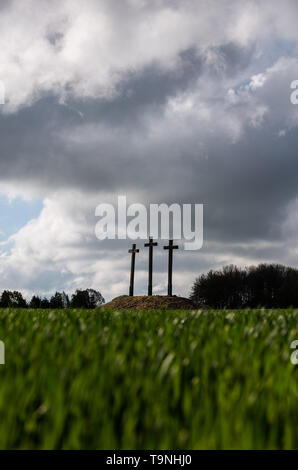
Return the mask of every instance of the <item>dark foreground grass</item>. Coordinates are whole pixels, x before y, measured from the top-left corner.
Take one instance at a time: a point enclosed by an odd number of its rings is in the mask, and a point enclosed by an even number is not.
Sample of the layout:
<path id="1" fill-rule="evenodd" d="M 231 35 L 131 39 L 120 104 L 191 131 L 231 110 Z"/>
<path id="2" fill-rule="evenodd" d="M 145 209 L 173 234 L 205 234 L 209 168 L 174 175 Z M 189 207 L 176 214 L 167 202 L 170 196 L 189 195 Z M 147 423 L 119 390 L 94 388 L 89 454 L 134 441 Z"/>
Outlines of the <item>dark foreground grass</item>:
<path id="1" fill-rule="evenodd" d="M 290 361 L 290 343 L 298 337 L 298 311 L 233 311 L 117 312 L 60 311 L 0 310 L 0 338 L 6 344 L 6 366 L 0 366 L 0 449 L 238 449 L 298 448 L 298 396 L 297 389 L 298 369 Z"/>

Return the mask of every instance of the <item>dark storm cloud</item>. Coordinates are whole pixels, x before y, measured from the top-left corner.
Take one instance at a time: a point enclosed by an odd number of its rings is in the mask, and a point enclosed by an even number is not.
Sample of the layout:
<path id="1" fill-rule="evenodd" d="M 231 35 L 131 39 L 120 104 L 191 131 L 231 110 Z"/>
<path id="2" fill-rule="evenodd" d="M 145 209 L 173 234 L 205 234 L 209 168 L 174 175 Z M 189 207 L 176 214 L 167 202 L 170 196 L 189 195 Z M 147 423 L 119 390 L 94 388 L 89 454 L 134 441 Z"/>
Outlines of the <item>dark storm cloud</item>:
<path id="1" fill-rule="evenodd" d="M 11 0 L 2 0 L 0 4 L 0 12 L 5 10 L 8 9 L 8 8 L 11 4 Z"/>
<path id="2" fill-rule="evenodd" d="M 165 143 L 166 148 L 158 150 L 154 149 L 155 155 L 146 154 L 146 149 L 142 149 L 143 155 L 137 153 L 129 139 L 132 133 L 146 134 L 144 120 L 149 114 L 152 118 L 162 115 L 167 100 L 178 93 L 185 92 L 194 85 L 202 70 L 202 58 L 198 56 L 193 48 L 180 53 L 179 66 L 171 71 L 163 70 L 157 65 L 148 66 L 140 72 L 127 74 L 117 87 L 116 98 L 111 100 L 76 100 L 70 99 L 62 106 L 54 96 L 44 97 L 31 107 L 20 110 L 17 114 L 0 116 L 0 138 L 1 142 L 0 167 L 1 180 L 14 179 L 21 175 L 23 180 L 34 180 L 50 187 L 86 185 L 86 189 L 104 185 L 120 187 L 134 182 L 135 186 L 146 184 L 146 173 L 151 179 L 156 179 L 156 170 L 150 168 L 150 159 L 157 158 L 162 166 L 163 160 L 173 159 L 171 141 Z M 103 124 L 103 132 L 114 128 L 119 130 L 119 143 L 115 132 L 113 146 L 110 141 L 106 144 L 102 142 L 76 142 L 75 146 L 57 139 L 57 133 L 64 129 L 70 137 L 75 134 L 83 127 Z M 253 51 L 238 48 L 234 45 L 226 45 L 220 52 L 225 57 L 230 73 L 242 63 L 248 64 Z M 116 167 L 121 171 L 121 183 L 117 175 Z M 192 154 L 192 149 L 187 149 L 188 153 Z"/>
<path id="3" fill-rule="evenodd" d="M 297 195 L 296 183 L 298 168 L 298 162 L 296 156 L 297 134 L 294 130 L 288 133 L 287 138 L 279 138 L 277 124 L 254 128 L 246 126 L 243 137 L 233 144 L 220 132 L 216 135 L 217 122 L 212 123 L 215 129 L 212 139 L 207 138 L 208 152 L 205 156 L 199 148 L 195 129 L 190 135 L 178 135 L 169 128 L 168 137 L 161 141 L 147 138 L 147 117 L 153 120 L 161 117 L 169 98 L 191 91 L 204 71 L 203 60 L 191 49 L 181 54 L 178 70 L 163 71 L 157 66 L 148 67 L 140 73 L 128 75 L 119 85 L 117 96 L 112 100 L 71 101 L 61 106 L 54 97 L 46 97 L 31 107 L 23 109 L 17 114 L 2 116 L 0 129 L 1 149 L 0 169 L 2 181 L 18 180 L 53 189 L 70 187 L 92 192 L 106 190 L 117 193 L 135 191 L 145 192 L 146 203 L 154 202 L 205 203 L 205 238 L 210 239 L 220 239 L 223 243 L 229 240 L 274 239 L 280 237 L 280 222 L 284 216 L 286 207 Z M 220 57 L 224 56 L 225 68 L 222 79 L 249 65 L 254 52 L 253 48 L 245 49 L 229 44 L 220 49 Z M 217 76 L 211 66 L 212 76 L 215 80 L 215 89 Z M 82 131 L 86 130 L 83 138 L 76 138 Z M 199 140 L 205 139 L 197 128 Z M 135 144 L 135 136 L 141 141 Z"/>
<path id="4" fill-rule="evenodd" d="M 114 148 L 99 148 L 86 142 L 73 148 L 57 140 L 57 133 L 65 128 L 71 137 L 82 126 L 102 124 L 108 129 L 115 127 L 121 129 L 123 138 L 138 130 L 142 133 L 142 125 L 144 114 L 160 114 L 167 98 L 178 91 L 187 90 L 188 85 L 197 77 L 200 71 L 200 60 L 194 56 L 194 52 L 191 50 L 181 54 L 181 66 L 172 72 L 162 71 L 159 66 L 153 65 L 138 73 L 131 73 L 118 85 L 117 98 L 113 100 L 71 100 L 62 105 L 52 96 L 44 97 L 31 107 L 20 110 L 17 114 L 4 115 L 0 116 L 0 139 L 1 143 L 0 164 L 0 178 L 4 180 L 17 178 L 20 174 L 25 179 L 45 182 L 50 187 L 78 185 L 93 188 L 104 183 L 118 185 L 117 174 L 110 182 L 104 172 L 105 168 L 114 172 L 115 166 L 124 161 L 129 165 L 129 158 L 136 160 L 138 156 L 130 155 L 132 150 L 123 148 L 122 142 L 115 142 Z M 144 162 L 133 161 L 134 165 L 142 166 Z"/>

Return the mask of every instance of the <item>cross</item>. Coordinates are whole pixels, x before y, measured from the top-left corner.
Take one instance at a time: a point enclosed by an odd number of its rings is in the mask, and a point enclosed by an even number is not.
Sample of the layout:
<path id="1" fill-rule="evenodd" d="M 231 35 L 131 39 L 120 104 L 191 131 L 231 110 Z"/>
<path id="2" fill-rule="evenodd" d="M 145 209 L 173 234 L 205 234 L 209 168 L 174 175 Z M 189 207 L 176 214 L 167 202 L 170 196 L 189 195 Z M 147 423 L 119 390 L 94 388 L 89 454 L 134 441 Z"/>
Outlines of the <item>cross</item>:
<path id="1" fill-rule="evenodd" d="M 152 296 L 152 275 L 153 257 L 153 248 L 154 246 L 158 246 L 158 244 L 157 242 L 153 242 L 153 238 L 151 236 L 149 239 L 149 243 L 144 244 L 145 247 L 149 247 L 149 271 L 148 290 L 148 296 Z"/>
<path id="2" fill-rule="evenodd" d="M 169 245 L 164 247 L 165 250 L 169 250 L 168 265 L 168 296 L 172 296 L 172 277 L 173 259 L 173 250 L 178 249 L 179 249 L 179 246 L 177 245 L 173 245 L 173 240 L 169 240 Z"/>
<path id="3" fill-rule="evenodd" d="M 135 254 L 138 253 L 139 253 L 139 249 L 136 249 L 136 244 L 133 244 L 132 247 L 133 248 L 129 250 L 129 253 L 131 253 L 131 268 L 130 279 L 129 296 L 133 296 L 134 294 L 134 280 L 135 262 Z"/>

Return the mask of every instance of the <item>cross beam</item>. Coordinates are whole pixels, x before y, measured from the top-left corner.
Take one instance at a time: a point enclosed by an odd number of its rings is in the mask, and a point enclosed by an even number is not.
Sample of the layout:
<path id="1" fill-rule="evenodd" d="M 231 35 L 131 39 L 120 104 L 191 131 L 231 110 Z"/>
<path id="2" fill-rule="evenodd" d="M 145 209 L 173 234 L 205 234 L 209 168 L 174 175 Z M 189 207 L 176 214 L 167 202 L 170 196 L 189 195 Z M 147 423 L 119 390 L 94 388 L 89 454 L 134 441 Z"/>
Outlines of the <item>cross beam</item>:
<path id="1" fill-rule="evenodd" d="M 173 250 L 178 249 L 179 249 L 179 246 L 177 245 L 173 245 L 173 240 L 169 240 L 169 244 L 168 246 L 164 246 L 164 249 L 169 251 L 168 264 L 168 296 L 172 296 L 172 278 L 173 260 Z"/>
<path id="2" fill-rule="evenodd" d="M 151 236 L 149 239 L 149 243 L 145 243 L 144 245 L 145 247 L 149 247 L 149 267 L 148 286 L 148 296 L 152 296 L 152 276 L 153 258 L 153 247 L 158 246 L 158 244 L 157 242 L 153 242 L 153 238 Z"/>
<path id="3" fill-rule="evenodd" d="M 131 253 L 131 268 L 130 279 L 129 296 L 133 296 L 134 294 L 134 281 L 135 263 L 135 254 L 138 253 L 139 253 L 139 249 L 136 249 L 136 244 L 133 244 L 132 247 L 133 248 L 129 250 L 129 253 Z"/>

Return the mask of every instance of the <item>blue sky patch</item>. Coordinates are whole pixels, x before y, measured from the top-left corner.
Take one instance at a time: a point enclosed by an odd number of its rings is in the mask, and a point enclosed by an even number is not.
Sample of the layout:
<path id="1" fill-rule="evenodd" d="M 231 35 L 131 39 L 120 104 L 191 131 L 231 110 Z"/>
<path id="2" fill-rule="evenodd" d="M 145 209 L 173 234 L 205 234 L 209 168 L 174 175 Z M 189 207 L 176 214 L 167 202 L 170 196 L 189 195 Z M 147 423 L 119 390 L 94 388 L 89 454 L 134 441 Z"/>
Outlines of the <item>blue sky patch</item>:
<path id="1" fill-rule="evenodd" d="M 42 201 L 38 200 L 30 201 L 26 201 L 21 198 L 17 198 L 10 201 L 5 195 L 0 195 L 0 240 L 3 241 L 23 227 L 29 221 L 38 217 L 43 207 Z"/>

